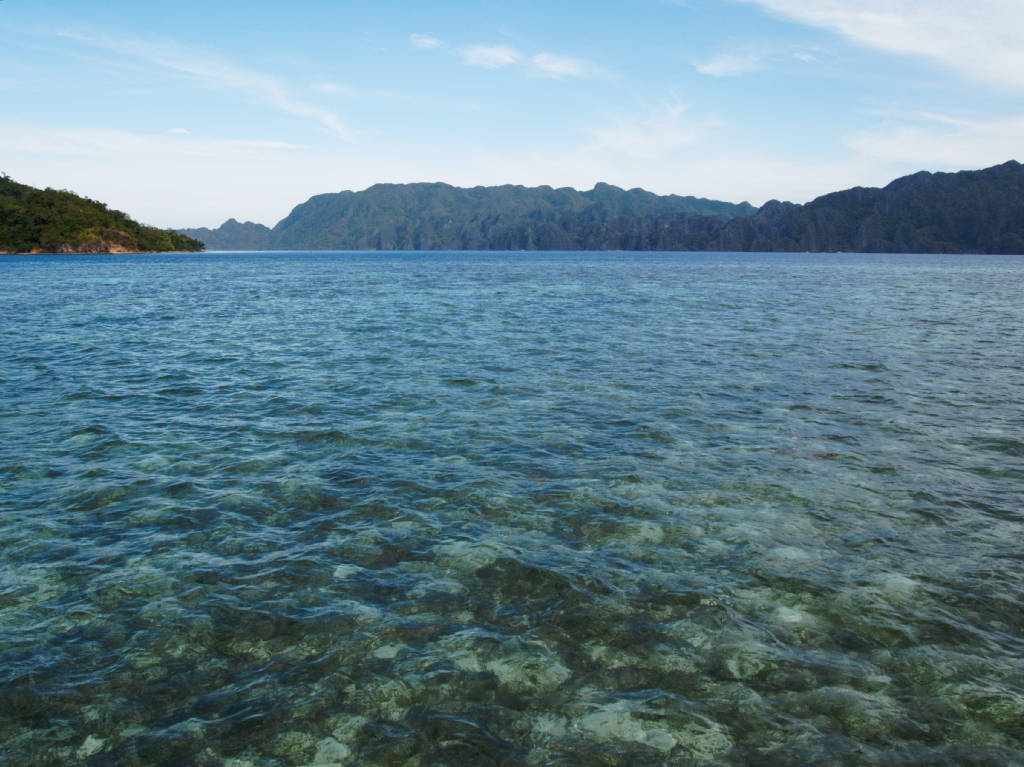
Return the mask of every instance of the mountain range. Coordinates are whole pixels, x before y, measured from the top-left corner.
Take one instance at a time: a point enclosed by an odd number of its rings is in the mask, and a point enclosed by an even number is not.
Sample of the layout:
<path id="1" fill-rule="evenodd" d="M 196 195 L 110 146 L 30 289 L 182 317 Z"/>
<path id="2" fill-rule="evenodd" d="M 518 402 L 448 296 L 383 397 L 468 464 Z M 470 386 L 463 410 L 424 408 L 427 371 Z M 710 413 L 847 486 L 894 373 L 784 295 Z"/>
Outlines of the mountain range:
<path id="1" fill-rule="evenodd" d="M 1024 166 L 1014 161 L 982 170 L 941 173 L 921 172 L 895 180 L 883 188 L 859 187 L 828 194 L 802 205 L 773 200 L 760 207 L 698 198 L 655 194 L 639 189 L 625 190 L 603 183 L 586 192 L 567 188 L 509 186 L 460 188 L 441 183 L 378 184 L 359 192 L 346 191 L 318 195 L 301 204 L 273 227 L 230 219 L 216 229 L 177 229 L 214 250 L 655 250 L 926 252 L 947 253 L 1024 253 Z"/>
<path id="2" fill-rule="evenodd" d="M 584 193 L 570 188 L 509 186 L 461 188 L 442 183 L 414 183 L 410 184 L 377 184 L 363 191 L 316 195 L 298 206 L 271 230 L 259 224 L 230 220 L 217 229 L 178 230 L 203 241 L 210 249 L 475 250 L 567 250 L 650 249 L 651 222 L 684 221 L 702 228 L 738 216 L 752 215 L 757 209 L 746 203 L 734 204 L 690 197 L 661 196 L 639 189 L 627 191 L 602 183 Z"/>

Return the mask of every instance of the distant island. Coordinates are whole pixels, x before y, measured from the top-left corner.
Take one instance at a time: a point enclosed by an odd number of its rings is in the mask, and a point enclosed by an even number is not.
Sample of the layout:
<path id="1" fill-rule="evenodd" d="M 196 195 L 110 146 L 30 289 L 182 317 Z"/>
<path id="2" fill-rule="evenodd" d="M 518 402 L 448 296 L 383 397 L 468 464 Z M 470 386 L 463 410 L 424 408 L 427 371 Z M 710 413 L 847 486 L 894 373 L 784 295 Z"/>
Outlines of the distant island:
<path id="1" fill-rule="evenodd" d="M 507 186 L 460 188 L 441 183 L 378 184 L 360 192 L 345 191 L 313 196 L 273 227 L 230 219 L 218 228 L 178 229 L 214 250 L 597 250 L 887 252 L 974 253 L 1024 254 L 1024 165 L 1012 161 L 983 170 L 942 173 L 921 172 L 898 179 L 881 189 L 859 187 L 825 195 L 803 205 L 772 200 L 761 207 L 674 195 L 662 196 L 639 189 L 625 190 L 602 183 L 585 192 L 567 188 Z"/>
<path id="2" fill-rule="evenodd" d="M 202 242 L 171 230 L 163 230 L 139 224 L 120 211 L 108 209 L 104 204 L 66 191 L 47 189 L 42 190 L 15 182 L 4 174 L 0 179 L 0 253 L 129 253 L 203 250 Z"/>

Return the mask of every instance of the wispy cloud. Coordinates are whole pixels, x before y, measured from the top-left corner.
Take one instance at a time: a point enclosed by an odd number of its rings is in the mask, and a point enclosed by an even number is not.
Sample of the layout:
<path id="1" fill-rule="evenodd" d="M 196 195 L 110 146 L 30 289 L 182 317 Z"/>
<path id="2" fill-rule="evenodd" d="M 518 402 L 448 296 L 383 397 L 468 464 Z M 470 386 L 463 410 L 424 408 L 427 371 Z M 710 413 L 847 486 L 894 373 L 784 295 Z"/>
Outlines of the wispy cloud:
<path id="1" fill-rule="evenodd" d="M 742 75 L 759 69 L 762 64 L 762 57 L 752 54 L 723 54 L 696 66 L 697 71 L 702 74 L 719 77 L 724 77 Z"/>
<path id="2" fill-rule="evenodd" d="M 1017 88 L 1024 86 L 1024 4 L 1016 0 L 830 0 L 738 0 L 758 5 L 772 12 L 804 24 L 833 30 L 861 44 L 891 52 L 926 57 L 979 80 Z"/>
<path id="3" fill-rule="evenodd" d="M 274 77 L 240 67 L 208 53 L 187 48 L 173 43 L 92 36 L 65 30 L 60 35 L 91 47 L 144 60 L 154 65 L 192 78 L 208 86 L 239 91 L 286 114 L 314 120 L 330 133 L 341 138 L 350 138 L 351 132 L 334 112 L 318 105 L 309 103 L 295 97 L 287 86 Z"/>
<path id="4" fill-rule="evenodd" d="M 587 150 L 609 150 L 639 158 L 653 159 L 696 142 L 700 135 L 696 125 L 685 122 L 683 117 L 689 107 L 676 100 L 662 104 L 644 118 L 630 117 L 618 118 L 609 125 L 592 129 L 593 140 Z"/>
<path id="5" fill-rule="evenodd" d="M 505 45 L 473 45 L 462 48 L 461 53 L 465 64 L 490 69 L 497 69 L 519 63 L 523 58 L 522 54 L 513 47 Z"/>
<path id="6" fill-rule="evenodd" d="M 420 34 L 411 34 L 409 37 L 410 43 L 415 47 L 427 50 L 438 48 L 444 45 L 443 41 L 432 36 Z"/>
<path id="7" fill-rule="evenodd" d="M 512 46 L 504 45 L 470 45 L 460 50 L 464 64 L 494 70 L 512 66 L 524 66 L 531 74 L 541 77 L 557 79 L 596 77 L 601 70 L 580 58 L 545 52 L 528 56 Z"/>
<path id="8" fill-rule="evenodd" d="M 791 70 L 796 66 L 820 61 L 819 52 L 812 48 L 787 46 L 769 43 L 765 43 L 743 49 L 723 52 L 707 60 L 694 65 L 698 72 L 705 75 L 717 77 L 735 77 L 767 69 L 778 69 Z"/>
<path id="9" fill-rule="evenodd" d="M 21 152 L 44 155 L 66 155 L 97 158 L 108 157 L 122 158 L 128 155 L 148 157 L 155 155 L 216 159 L 258 159 L 268 153 L 291 152 L 304 149 L 301 145 L 284 142 L 249 139 L 211 139 L 194 137 L 184 128 L 175 128 L 163 134 L 146 134 L 126 131 L 89 129 L 77 130 L 53 130 L 8 123 L 0 123 L 0 149 L 10 152 Z"/>
<path id="10" fill-rule="evenodd" d="M 846 144 L 859 153 L 875 159 L 908 163 L 922 167 L 981 167 L 999 163 L 1009 158 L 1024 156 L 1024 114 L 988 120 L 973 120 L 938 114 L 922 114 L 911 120 L 902 120 L 889 127 L 859 133 L 846 138 Z"/>
<path id="11" fill-rule="evenodd" d="M 331 82 L 317 82 L 310 87 L 317 92 L 332 95 L 355 95 L 357 90 L 347 85 Z"/>
<path id="12" fill-rule="evenodd" d="M 590 68 L 587 63 L 577 58 L 547 53 L 541 53 L 532 57 L 531 61 L 537 72 L 543 76 L 558 78 L 579 78 L 588 76 Z"/>

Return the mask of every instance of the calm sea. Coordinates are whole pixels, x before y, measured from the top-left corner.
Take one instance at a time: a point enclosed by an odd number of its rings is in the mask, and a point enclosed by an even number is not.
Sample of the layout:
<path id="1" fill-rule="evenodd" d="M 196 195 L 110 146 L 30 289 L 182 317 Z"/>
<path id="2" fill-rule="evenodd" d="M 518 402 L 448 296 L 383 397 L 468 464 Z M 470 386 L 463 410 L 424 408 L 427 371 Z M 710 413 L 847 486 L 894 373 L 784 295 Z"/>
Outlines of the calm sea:
<path id="1" fill-rule="evenodd" d="M 1021 765 L 1024 750 L 1024 258 L 866 255 L 517 253 L 243 254 L 4 258 L 0 264 L 0 756 L 3 765 L 192 765 L 218 767 L 325 765 Z"/>

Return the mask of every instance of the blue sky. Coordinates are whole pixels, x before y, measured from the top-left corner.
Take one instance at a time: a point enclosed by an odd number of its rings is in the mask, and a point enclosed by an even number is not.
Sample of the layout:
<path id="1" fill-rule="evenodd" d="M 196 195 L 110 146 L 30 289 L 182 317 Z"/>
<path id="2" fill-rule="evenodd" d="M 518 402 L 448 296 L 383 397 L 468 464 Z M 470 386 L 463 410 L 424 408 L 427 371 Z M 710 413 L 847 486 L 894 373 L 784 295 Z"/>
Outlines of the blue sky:
<path id="1" fill-rule="evenodd" d="M 798 202 L 853 185 L 880 185 L 912 171 L 977 168 L 1024 157 L 1024 2 L 1013 0 L 607 0 L 588 2 L 328 2 L 324 0 L 162 3 L 1 0 L 0 16 L 0 171 L 23 183 L 72 189 L 157 226 L 216 226 L 229 217 L 272 225 L 312 194 L 366 187 L 377 182 L 443 181 L 461 186 L 509 183 L 590 188 L 597 182 L 759 204 L 773 197 Z"/>

